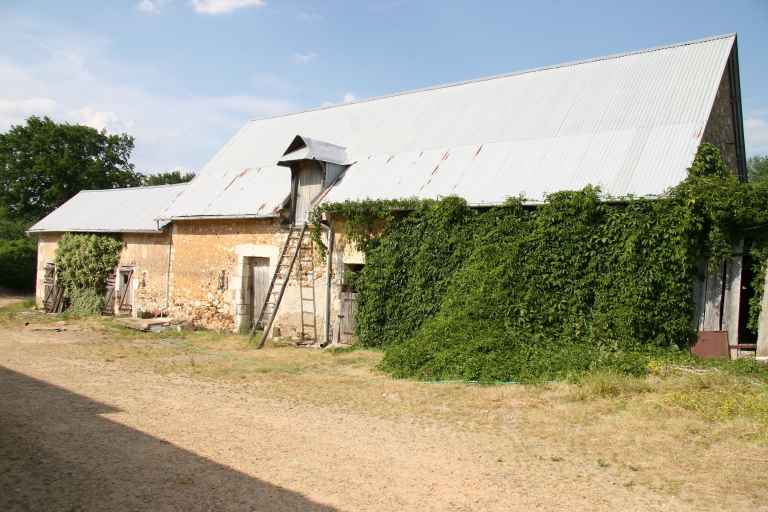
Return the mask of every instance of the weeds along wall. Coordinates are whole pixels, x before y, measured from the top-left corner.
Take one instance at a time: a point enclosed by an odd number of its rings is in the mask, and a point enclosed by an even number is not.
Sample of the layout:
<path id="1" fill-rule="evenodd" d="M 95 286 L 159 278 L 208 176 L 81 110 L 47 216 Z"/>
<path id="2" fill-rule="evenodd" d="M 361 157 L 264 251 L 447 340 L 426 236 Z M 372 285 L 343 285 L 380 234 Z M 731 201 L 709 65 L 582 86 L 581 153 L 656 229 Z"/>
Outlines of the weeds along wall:
<path id="1" fill-rule="evenodd" d="M 744 238 L 751 238 L 756 268 L 755 283 L 762 283 L 766 248 L 762 226 L 768 223 L 768 185 L 741 183 L 727 171 L 715 146 L 702 145 L 686 180 L 662 199 L 628 199 L 612 203 L 604 201 L 597 188 L 551 194 L 543 205 L 529 209 L 519 199 L 489 210 L 470 209 L 463 200 L 454 197 L 436 201 L 350 202 L 324 205 L 314 213 L 316 218 L 326 212 L 345 217 L 347 236 L 366 252 L 366 264 L 356 282 L 359 293 L 357 324 L 361 344 L 386 349 L 382 367 L 397 377 L 494 381 L 535 381 L 561 378 L 598 368 L 609 368 L 628 373 L 644 373 L 649 356 L 680 349 L 693 339 L 693 287 L 697 263 L 703 256 L 716 263 Z"/>

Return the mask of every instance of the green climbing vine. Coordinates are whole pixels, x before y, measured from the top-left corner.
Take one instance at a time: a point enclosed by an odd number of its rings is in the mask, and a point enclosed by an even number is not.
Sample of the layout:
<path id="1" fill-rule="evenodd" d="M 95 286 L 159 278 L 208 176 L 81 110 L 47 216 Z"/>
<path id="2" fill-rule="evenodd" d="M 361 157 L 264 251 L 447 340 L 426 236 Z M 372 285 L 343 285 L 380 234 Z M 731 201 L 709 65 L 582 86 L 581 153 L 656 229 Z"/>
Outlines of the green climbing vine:
<path id="1" fill-rule="evenodd" d="M 399 378 L 533 381 L 561 378 L 600 367 L 630 373 L 643 373 L 650 356 L 677 351 L 693 340 L 693 287 L 699 262 L 706 259 L 715 264 L 733 253 L 746 238 L 754 261 L 754 287 L 762 289 L 768 251 L 765 236 L 768 219 L 768 185 L 743 183 L 728 172 L 715 146 L 702 145 L 684 183 L 657 200 L 630 198 L 617 204 L 604 202 L 597 188 L 551 194 L 543 205 L 533 208 L 516 199 L 493 209 L 477 210 L 455 196 L 438 201 L 351 202 L 326 205 L 315 211 L 315 221 L 329 213 L 345 220 L 345 234 L 366 253 L 366 264 L 356 281 L 359 297 L 357 321 L 360 343 L 386 349 L 382 367 Z M 748 326 L 756 328 L 755 307 Z"/>
<path id="2" fill-rule="evenodd" d="M 65 233 L 59 241 L 56 252 L 55 263 L 58 275 L 58 280 L 64 288 L 64 294 L 69 299 L 71 310 L 77 314 L 96 314 L 102 309 L 105 283 L 107 275 L 113 271 L 118 263 L 122 242 L 116 238 L 106 235 Z"/>
<path id="3" fill-rule="evenodd" d="M 416 199 L 404 199 L 400 200 L 384 200 L 348 201 L 337 203 L 324 203 L 311 211 L 308 220 L 312 228 L 311 235 L 314 242 L 319 248 L 321 256 L 325 258 L 327 248 L 322 239 L 320 224 L 325 215 L 332 214 L 344 220 L 345 236 L 361 250 L 366 251 L 369 244 L 376 239 L 382 228 L 395 218 L 396 213 L 411 211 L 424 202 Z"/>

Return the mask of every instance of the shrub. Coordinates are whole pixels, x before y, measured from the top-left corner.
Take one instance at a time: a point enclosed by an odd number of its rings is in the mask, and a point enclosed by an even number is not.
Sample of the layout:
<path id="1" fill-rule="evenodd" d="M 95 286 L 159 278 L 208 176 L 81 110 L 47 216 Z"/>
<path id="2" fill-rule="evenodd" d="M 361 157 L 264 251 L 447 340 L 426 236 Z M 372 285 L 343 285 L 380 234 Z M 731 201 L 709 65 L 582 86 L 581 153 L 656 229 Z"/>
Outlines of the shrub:
<path id="1" fill-rule="evenodd" d="M 36 241 L 24 238 L 10 240 L 0 240 L 0 286 L 13 289 L 22 290 L 29 290 L 34 289 L 36 266 Z"/>
<path id="2" fill-rule="evenodd" d="M 59 281 L 64 288 L 65 296 L 69 299 L 74 311 L 79 314 L 91 314 L 99 312 L 103 304 L 101 297 L 104 292 L 106 278 L 110 272 L 114 270 L 119 260 L 119 256 L 122 245 L 121 241 L 110 236 L 91 234 L 76 234 L 66 233 L 60 240 L 57 247 L 55 261 Z"/>
<path id="3" fill-rule="evenodd" d="M 70 301 L 70 306 L 69 310 L 77 316 L 86 316 L 99 314 L 104 307 L 105 301 L 104 295 L 98 291 L 93 289 L 75 289 L 69 291 L 68 297 Z"/>

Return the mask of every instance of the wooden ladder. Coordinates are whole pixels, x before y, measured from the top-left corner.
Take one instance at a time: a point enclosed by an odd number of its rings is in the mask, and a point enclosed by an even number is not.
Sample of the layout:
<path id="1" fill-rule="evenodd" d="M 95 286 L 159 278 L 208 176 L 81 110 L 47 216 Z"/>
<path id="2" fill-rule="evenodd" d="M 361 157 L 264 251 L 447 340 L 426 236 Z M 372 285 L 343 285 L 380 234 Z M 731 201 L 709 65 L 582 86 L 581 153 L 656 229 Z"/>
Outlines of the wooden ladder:
<path id="1" fill-rule="evenodd" d="M 290 229 L 278 260 L 277 265 L 258 316 L 251 329 L 250 336 L 254 337 L 257 329 L 261 327 L 263 331 L 257 348 L 262 349 L 269 336 L 271 327 L 276 316 L 296 261 L 299 257 L 305 237 L 307 229 L 306 225 L 298 226 L 291 225 Z"/>
<path id="2" fill-rule="evenodd" d="M 313 248 L 314 244 L 310 242 L 308 245 L 300 245 L 297 270 L 298 276 L 301 316 L 301 338 L 299 342 L 300 345 L 310 345 L 316 343 L 317 339 L 316 305 L 315 298 L 315 290 L 314 253 Z"/>

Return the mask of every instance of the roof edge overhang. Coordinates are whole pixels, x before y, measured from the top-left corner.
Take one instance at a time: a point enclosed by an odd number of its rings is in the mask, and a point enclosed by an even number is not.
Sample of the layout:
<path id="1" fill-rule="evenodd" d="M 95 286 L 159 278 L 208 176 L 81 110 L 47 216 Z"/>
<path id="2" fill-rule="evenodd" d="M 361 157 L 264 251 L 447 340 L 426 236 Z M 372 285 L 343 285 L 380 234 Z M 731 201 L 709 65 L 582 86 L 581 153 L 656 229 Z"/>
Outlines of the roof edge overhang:
<path id="1" fill-rule="evenodd" d="M 741 180 L 747 181 L 748 177 L 746 150 L 743 113 L 738 52 L 738 35 L 734 33 L 733 36 L 734 39 L 729 58 L 729 66 L 731 85 L 731 91 L 733 96 L 736 137 L 736 143 L 738 172 Z"/>
<path id="2" fill-rule="evenodd" d="M 35 230 L 31 229 L 26 231 L 27 234 L 56 233 L 113 233 L 158 234 L 164 233 L 165 229 L 153 230 L 127 229 L 96 229 L 75 228 L 71 229 L 39 229 Z"/>
<path id="3" fill-rule="evenodd" d="M 225 220 L 248 219 L 257 219 L 264 218 L 262 219 L 280 218 L 280 213 L 273 213 L 271 214 L 253 214 L 209 215 L 200 215 L 178 216 L 163 219 L 161 220 L 169 222 L 184 220 Z"/>
<path id="4" fill-rule="evenodd" d="M 668 192 L 656 195 L 651 194 L 640 196 L 634 196 L 618 197 L 608 196 L 600 198 L 600 202 L 607 204 L 622 204 L 634 200 L 661 200 L 669 197 Z M 468 208 L 493 208 L 505 206 L 506 201 L 498 202 L 481 202 L 467 203 Z M 520 203 L 524 206 L 542 206 L 549 202 L 544 199 L 530 199 L 522 198 Z M 444 196 L 435 198 L 416 198 L 416 200 L 433 200 L 438 201 L 450 196 Z M 402 208 L 393 208 L 393 211 L 406 211 L 411 209 L 403 206 Z M 560 192 L 578 192 L 578 190 L 564 190 Z M 359 201 L 356 199 L 346 199 L 341 201 Z M 507 199 L 516 199 L 513 195 Z M 317 203 L 322 204 L 322 200 Z"/>

